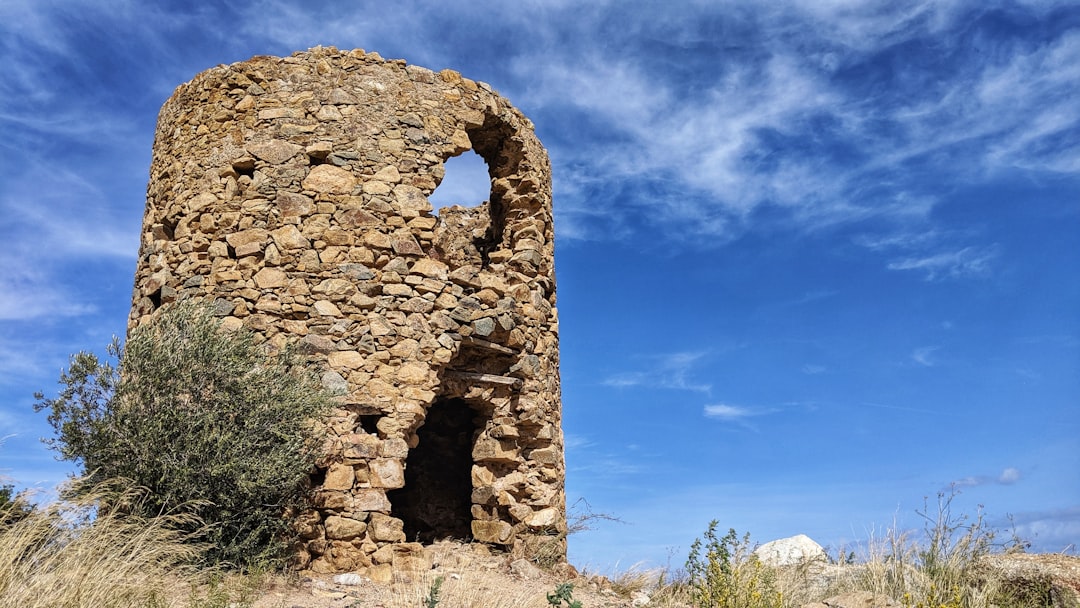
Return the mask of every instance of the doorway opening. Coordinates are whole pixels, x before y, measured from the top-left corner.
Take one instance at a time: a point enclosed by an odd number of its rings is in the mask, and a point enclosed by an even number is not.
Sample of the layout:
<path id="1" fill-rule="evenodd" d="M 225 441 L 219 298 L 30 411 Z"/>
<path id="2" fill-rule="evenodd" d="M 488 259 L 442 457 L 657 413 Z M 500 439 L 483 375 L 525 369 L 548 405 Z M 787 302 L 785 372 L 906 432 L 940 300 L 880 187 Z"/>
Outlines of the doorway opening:
<path id="1" fill-rule="evenodd" d="M 404 522 L 404 530 L 407 540 L 428 543 L 443 539 L 468 540 L 471 536 L 472 452 L 477 428 L 474 411 L 462 398 L 438 399 L 427 411 L 425 422 L 417 431 L 418 445 L 410 450 L 406 462 L 404 487 L 388 492 L 392 514 Z"/>

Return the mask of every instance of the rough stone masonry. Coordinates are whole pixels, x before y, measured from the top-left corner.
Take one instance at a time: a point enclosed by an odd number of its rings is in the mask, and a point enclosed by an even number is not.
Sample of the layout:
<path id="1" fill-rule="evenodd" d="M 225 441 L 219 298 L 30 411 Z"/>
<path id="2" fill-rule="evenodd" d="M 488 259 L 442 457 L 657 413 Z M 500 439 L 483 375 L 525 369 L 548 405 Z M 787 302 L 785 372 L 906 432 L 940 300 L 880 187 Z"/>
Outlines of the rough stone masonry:
<path id="1" fill-rule="evenodd" d="M 323 572 L 384 568 L 416 558 L 418 544 L 445 538 L 469 539 L 506 548 L 520 555 L 565 556 L 565 500 L 549 160 L 528 119 L 488 86 L 447 70 L 438 73 L 367 52 L 317 48 L 285 58 L 264 57 L 208 70 L 178 88 L 161 110 L 157 127 L 129 328 L 148 320 L 160 306 L 184 298 L 210 299 L 226 328 L 250 327 L 273 349 L 293 344 L 322 371 L 322 384 L 336 395 L 338 406 L 327 422 L 330 437 L 313 475 L 315 508 L 296 518 L 303 541 L 296 554 L 300 566 Z M 445 160 L 472 149 L 484 159 L 490 172 L 490 199 L 474 207 L 453 206 L 434 212 L 428 198 L 443 179 Z"/>

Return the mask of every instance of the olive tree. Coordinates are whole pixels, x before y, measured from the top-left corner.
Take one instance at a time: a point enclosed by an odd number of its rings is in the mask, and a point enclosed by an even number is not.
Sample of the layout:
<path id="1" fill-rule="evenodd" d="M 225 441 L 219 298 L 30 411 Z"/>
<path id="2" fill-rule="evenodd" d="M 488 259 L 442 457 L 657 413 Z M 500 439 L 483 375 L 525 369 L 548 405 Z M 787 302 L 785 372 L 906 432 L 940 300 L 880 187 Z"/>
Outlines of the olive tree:
<path id="1" fill-rule="evenodd" d="M 243 566 L 276 560 L 284 556 L 291 526 L 284 515 L 300 507 L 320 439 L 318 429 L 331 401 L 309 369 L 295 363 L 289 353 L 268 354 L 250 331 L 225 331 L 207 306 L 188 302 L 173 306 L 131 332 L 125 345 L 116 340 L 108 349 L 109 359 L 103 360 L 88 351 L 75 354 L 59 381 L 61 389 L 54 399 L 37 393 L 36 411 L 46 411 L 56 436 L 44 441 L 59 452 L 60 458 L 76 462 L 91 482 L 124 477 L 146 488 L 150 495 L 138 504 L 142 516 L 191 508 L 208 526 L 208 560 Z"/>

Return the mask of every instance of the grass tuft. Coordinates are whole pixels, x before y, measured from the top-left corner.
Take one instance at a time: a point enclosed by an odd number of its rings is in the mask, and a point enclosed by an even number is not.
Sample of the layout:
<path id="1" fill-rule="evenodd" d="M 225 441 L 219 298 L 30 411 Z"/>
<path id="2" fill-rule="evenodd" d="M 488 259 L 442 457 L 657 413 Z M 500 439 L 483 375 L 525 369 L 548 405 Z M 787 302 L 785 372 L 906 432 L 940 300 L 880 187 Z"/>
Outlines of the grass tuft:
<path id="1" fill-rule="evenodd" d="M 126 608 L 134 606 L 167 608 L 171 584 L 190 571 L 184 566 L 199 555 L 201 548 L 191 542 L 188 535 L 178 531 L 179 526 L 190 526 L 194 523 L 189 515 L 181 514 L 147 518 L 128 515 L 131 505 L 142 499 L 142 493 L 135 489 L 105 483 L 85 491 L 76 499 L 57 501 L 34 509 L 21 519 L 0 530 L 0 596 L 2 605 L 29 608 L 61 607 L 68 608 Z"/>

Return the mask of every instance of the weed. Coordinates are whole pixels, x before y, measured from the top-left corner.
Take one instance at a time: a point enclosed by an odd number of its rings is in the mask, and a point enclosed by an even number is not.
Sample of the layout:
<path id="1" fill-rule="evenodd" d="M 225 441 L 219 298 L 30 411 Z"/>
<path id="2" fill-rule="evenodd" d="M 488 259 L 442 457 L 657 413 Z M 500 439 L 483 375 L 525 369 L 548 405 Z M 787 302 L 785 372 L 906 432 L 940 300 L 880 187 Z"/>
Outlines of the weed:
<path id="1" fill-rule="evenodd" d="M 716 532 L 718 522 L 713 520 L 707 528 L 704 544 L 700 538 L 692 544 L 686 567 L 691 597 L 694 604 L 702 608 L 783 608 L 783 594 L 777 589 L 775 570 L 763 564 L 751 552 L 753 548 L 748 533 L 740 539 L 733 528 L 724 537 L 718 538 Z"/>
<path id="2" fill-rule="evenodd" d="M 573 590 L 573 583 L 566 582 L 557 585 L 553 593 L 546 594 L 547 601 L 551 607 L 558 608 L 564 604 L 568 608 L 582 608 L 581 602 L 573 600 L 572 594 Z"/>
<path id="3" fill-rule="evenodd" d="M 445 577 L 439 576 L 435 578 L 430 587 L 427 595 L 424 599 L 424 608 L 436 608 L 439 602 L 440 591 L 444 578 Z"/>
<path id="4" fill-rule="evenodd" d="M 871 542 L 870 556 L 863 568 L 859 583 L 863 589 L 899 598 L 904 608 L 979 608 L 1019 606 L 1013 592 L 1002 587 L 998 581 L 984 579 L 978 567 L 981 559 L 995 552 L 1021 550 L 1027 545 L 1013 533 L 1004 543 L 998 540 L 999 531 L 987 525 L 980 505 L 974 516 L 953 513 L 953 501 L 959 493 L 954 486 L 950 491 L 938 493 L 935 506 L 926 501 L 922 509 L 915 512 L 925 521 L 921 541 L 908 533 L 890 529 L 882 543 Z"/>

